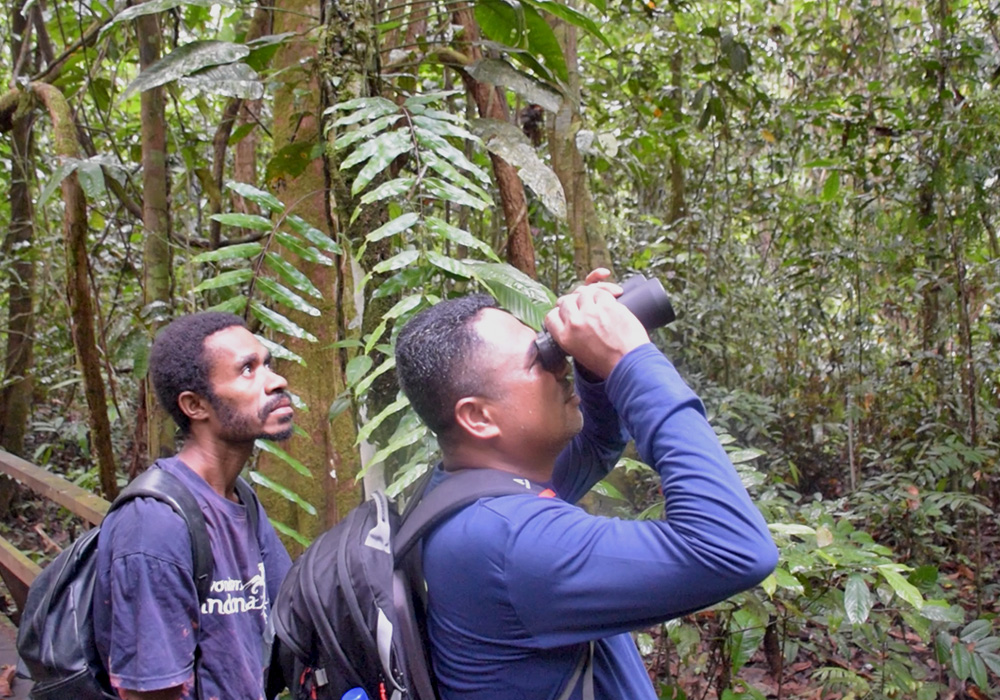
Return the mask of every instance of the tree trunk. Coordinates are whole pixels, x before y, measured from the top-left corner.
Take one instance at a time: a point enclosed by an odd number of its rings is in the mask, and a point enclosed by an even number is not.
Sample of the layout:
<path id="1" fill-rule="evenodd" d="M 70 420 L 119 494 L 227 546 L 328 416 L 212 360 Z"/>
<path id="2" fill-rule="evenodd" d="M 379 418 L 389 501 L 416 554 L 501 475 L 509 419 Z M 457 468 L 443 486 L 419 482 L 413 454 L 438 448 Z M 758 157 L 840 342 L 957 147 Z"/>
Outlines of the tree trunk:
<path id="1" fill-rule="evenodd" d="M 567 96 L 556 115 L 549 117 L 549 147 L 553 169 L 562 184 L 567 204 L 567 223 L 573 246 L 574 270 L 578 279 L 584 279 L 588 272 L 598 267 L 614 268 L 594 205 L 584 161 L 576 143 L 576 135 L 582 123 L 579 107 L 581 99 L 576 27 L 556 18 L 551 24 L 563 50 L 569 73 Z"/>
<path id="2" fill-rule="evenodd" d="M 535 257 L 528 216 L 524 186 L 514 167 L 491 152 L 490 156 L 498 186 L 508 232 L 506 258 L 510 264 L 533 278 L 537 277 Z M 477 81 L 465 72 L 461 71 L 463 81 L 476 104 L 481 117 L 509 121 L 506 98 L 502 90 Z M 455 11 L 456 24 L 463 27 L 462 49 L 470 63 L 481 58 L 479 29 L 470 8 L 463 4 Z"/>
<path id="3" fill-rule="evenodd" d="M 170 242 L 169 181 L 167 167 L 166 121 L 164 87 L 142 91 L 140 99 L 143 181 L 143 221 L 145 232 L 143 266 L 143 311 L 152 339 L 157 331 L 169 318 L 172 305 L 171 280 L 172 260 Z M 150 462 L 174 452 L 174 426 L 169 414 L 160 406 L 147 374 L 144 379 L 146 458 Z M 136 22 L 141 70 L 145 70 L 159 60 L 161 52 L 161 36 L 159 16 L 154 14 L 139 17 Z M 137 449 L 136 457 L 142 455 Z"/>
<path id="4" fill-rule="evenodd" d="M 75 171 L 63 179 L 61 186 L 65 209 L 63 223 L 65 243 L 68 305 L 70 310 L 72 337 L 81 368 L 89 415 L 91 451 L 96 457 L 99 468 L 102 494 L 110 500 L 117 496 L 116 466 L 112 448 L 105 390 L 100 369 L 101 360 L 96 341 L 94 305 L 89 284 L 89 261 L 87 255 L 87 220 L 86 199 Z M 53 125 L 55 152 L 61 156 L 80 158 L 80 151 L 70 105 L 58 89 L 45 83 L 33 83 L 30 88 L 46 107 Z"/>
<path id="5" fill-rule="evenodd" d="M 311 410 L 298 413 L 296 421 L 308 437 L 294 436 L 284 448 L 308 467 L 313 479 L 303 478 L 279 460 L 263 454 L 259 468 L 271 478 L 307 496 L 320 512 L 315 519 L 294 505 L 266 493 L 262 493 L 272 517 L 311 537 L 335 522 L 360 501 L 360 490 L 355 480 L 360 464 L 355 443 L 357 431 L 350 411 L 341 412 L 332 422 L 328 418 L 329 401 L 345 390 L 343 357 L 330 346 L 344 336 L 353 308 L 353 283 L 349 255 L 344 257 L 339 268 L 316 265 L 287 254 L 287 258 L 323 292 L 322 302 L 313 301 L 322 313 L 318 318 L 291 311 L 288 317 L 319 338 L 317 343 L 289 340 L 288 347 L 305 359 L 305 366 L 291 363 L 281 366 L 291 390 L 303 399 Z M 326 105 L 316 70 L 318 55 L 308 31 L 323 20 L 317 16 L 314 0 L 284 0 L 275 4 L 274 29 L 276 35 L 291 31 L 301 38 L 282 44 L 273 61 L 275 73 L 284 77 L 274 96 L 274 153 L 294 143 L 318 144 L 322 139 L 319 117 Z M 368 3 L 357 2 L 355 6 L 341 4 L 329 26 L 328 51 L 323 65 L 340 77 L 340 88 L 357 96 L 367 93 L 352 55 L 374 35 Z M 328 173 L 322 157 L 314 159 L 298 177 L 286 173 L 271 182 L 271 187 L 287 207 L 287 213 L 300 216 L 334 238 L 338 234 L 339 214 L 328 209 Z M 333 206 L 346 208 L 350 203 L 346 200 Z M 371 57 L 376 55 L 374 47 L 369 47 Z M 347 36 L 342 42 L 338 31 Z"/>

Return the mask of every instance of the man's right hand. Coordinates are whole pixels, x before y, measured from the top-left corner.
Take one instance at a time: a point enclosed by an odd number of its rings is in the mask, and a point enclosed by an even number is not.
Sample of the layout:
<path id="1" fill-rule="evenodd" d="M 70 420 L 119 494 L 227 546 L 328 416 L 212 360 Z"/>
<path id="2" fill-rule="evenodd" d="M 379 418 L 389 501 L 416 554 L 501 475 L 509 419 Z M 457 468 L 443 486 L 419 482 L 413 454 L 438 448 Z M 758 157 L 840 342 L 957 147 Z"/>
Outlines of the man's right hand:
<path id="1" fill-rule="evenodd" d="M 573 357 L 575 361 L 602 379 L 606 379 L 620 359 L 632 350 L 650 341 L 647 331 L 631 312 L 614 298 L 622 292 L 619 286 L 602 281 L 608 276 L 607 270 L 599 269 L 587 276 L 587 284 L 570 293 L 559 298 L 556 306 L 546 316 L 545 327 L 561 348 Z"/>

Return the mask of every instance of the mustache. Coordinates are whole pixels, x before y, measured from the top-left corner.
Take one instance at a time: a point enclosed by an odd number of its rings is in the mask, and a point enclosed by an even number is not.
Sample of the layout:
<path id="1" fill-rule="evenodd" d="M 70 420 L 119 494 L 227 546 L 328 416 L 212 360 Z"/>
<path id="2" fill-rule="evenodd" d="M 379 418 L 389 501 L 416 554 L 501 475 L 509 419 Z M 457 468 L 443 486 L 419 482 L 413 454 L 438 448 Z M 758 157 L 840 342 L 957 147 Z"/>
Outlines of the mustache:
<path id="1" fill-rule="evenodd" d="M 279 408 L 283 407 L 287 405 L 291 405 L 291 396 L 285 391 L 281 391 L 273 396 L 259 411 L 259 418 L 264 421 L 268 415 Z"/>

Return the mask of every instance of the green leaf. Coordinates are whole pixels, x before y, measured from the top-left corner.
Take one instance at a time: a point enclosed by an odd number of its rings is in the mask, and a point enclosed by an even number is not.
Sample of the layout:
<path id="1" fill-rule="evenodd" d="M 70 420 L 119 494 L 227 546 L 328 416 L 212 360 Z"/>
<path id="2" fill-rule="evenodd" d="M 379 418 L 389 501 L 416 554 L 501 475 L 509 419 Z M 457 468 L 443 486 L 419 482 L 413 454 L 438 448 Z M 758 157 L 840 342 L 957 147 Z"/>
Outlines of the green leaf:
<path id="1" fill-rule="evenodd" d="M 352 358 L 347 364 L 345 371 L 346 382 L 348 386 L 353 386 L 364 377 L 364 376 L 371 368 L 373 364 L 372 358 L 366 355 L 359 355 Z"/>
<path id="2" fill-rule="evenodd" d="M 605 497 L 621 500 L 626 500 L 624 496 L 615 486 L 605 479 L 596 483 L 592 488 L 593 492 Z"/>
<path id="3" fill-rule="evenodd" d="M 385 199 L 402 195 L 412 189 L 416 182 L 416 177 L 400 177 L 381 184 L 375 189 L 362 196 L 360 200 L 361 204 L 367 204 Z"/>
<path id="4" fill-rule="evenodd" d="M 228 226 L 251 229 L 261 231 L 270 231 L 273 227 L 273 222 L 266 218 L 258 215 L 237 213 L 228 213 L 226 214 L 217 214 L 210 217 L 213 220 L 217 221 L 222 224 Z"/>
<path id="5" fill-rule="evenodd" d="M 266 252 L 264 258 L 265 265 L 274 272 L 286 282 L 297 290 L 318 299 L 323 299 L 321 291 L 301 272 L 274 252 Z"/>
<path id="6" fill-rule="evenodd" d="M 315 516 L 317 512 L 314 506 L 313 506 L 292 490 L 285 487 L 272 480 L 258 471 L 254 470 L 249 472 L 251 480 L 258 484 L 275 492 L 296 505 L 309 514 Z"/>
<path id="7" fill-rule="evenodd" d="M 333 105 L 327 112 L 342 111 L 347 111 L 352 113 L 338 119 L 333 124 L 338 127 L 350 125 L 368 119 L 376 119 L 399 111 L 399 106 L 387 99 L 380 97 L 366 97 L 354 99 Z"/>
<path id="8" fill-rule="evenodd" d="M 226 65 L 216 65 L 190 76 L 178 78 L 179 84 L 186 88 L 195 89 L 211 95 L 219 95 L 250 100 L 257 100 L 262 98 L 264 94 L 264 85 L 256 71 L 244 63 L 233 63 Z"/>
<path id="9" fill-rule="evenodd" d="M 423 182 L 426 190 L 443 201 L 448 201 L 460 205 L 468 206 L 479 211 L 483 211 L 490 207 L 490 203 L 485 200 L 470 194 L 442 180 L 435 178 L 426 178 Z"/>
<path id="10" fill-rule="evenodd" d="M 840 188 L 840 175 L 838 170 L 831 170 L 824 184 L 821 195 L 821 201 L 829 202 L 836 198 Z"/>
<path id="11" fill-rule="evenodd" d="M 352 195 L 356 195 L 361 191 L 378 175 L 383 171 L 399 156 L 412 150 L 414 146 L 408 131 L 396 131 L 378 138 L 374 141 L 376 148 L 375 153 L 370 157 L 355 179 L 352 185 Z M 342 168 L 347 166 L 342 164 Z"/>
<path id="12" fill-rule="evenodd" d="M 377 368 L 361 380 L 357 384 L 354 388 L 355 394 L 359 396 L 363 395 L 370 387 L 373 382 L 381 375 L 390 370 L 395 368 L 395 357 L 390 357 Z"/>
<path id="13" fill-rule="evenodd" d="M 362 427 L 358 432 L 357 440 L 355 444 L 359 444 L 365 441 L 369 440 L 372 432 L 385 420 L 392 415 L 409 406 L 409 402 L 404 395 L 400 394 L 395 401 L 387 406 L 377 415 Z"/>
<path id="14" fill-rule="evenodd" d="M 890 586 L 900 598 L 919 610 L 924 606 L 924 600 L 918 589 L 911 584 L 896 571 L 891 568 L 894 565 L 881 565 L 876 568 Z"/>
<path id="15" fill-rule="evenodd" d="M 490 194 L 478 184 L 471 180 L 463 174 L 449 161 L 441 157 L 435 152 L 431 150 L 425 150 L 423 154 L 423 162 L 447 181 L 458 187 L 466 190 L 486 201 L 491 199 Z M 481 178 L 486 175 L 481 171 L 472 173 Z"/>
<path id="16" fill-rule="evenodd" d="M 286 224 L 292 229 L 314 245 L 320 250 L 339 255 L 344 253 L 342 246 L 318 229 L 310 224 L 300 217 L 292 214 L 285 219 Z"/>
<path id="17" fill-rule="evenodd" d="M 748 662 L 760 646 L 765 634 L 766 624 L 759 616 L 746 609 L 740 609 L 733 612 L 731 628 L 731 669 L 734 676 L 738 673 L 741 668 Z"/>
<path id="18" fill-rule="evenodd" d="M 515 0 L 481 0 L 475 4 L 475 17 L 485 37 L 509 47 L 516 48 L 527 48 L 526 23 L 522 5 Z"/>
<path id="19" fill-rule="evenodd" d="M 964 681 L 970 678 L 972 674 L 973 668 L 972 654 L 963 644 L 953 644 L 951 647 L 951 663 L 953 671 L 959 681 Z"/>
<path id="20" fill-rule="evenodd" d="M 259 277 L 256 282 L 257 286 L 267 294 L 271 299 L 292 309 L 314 317 L 319 317 L 321 314 L 320 310 L 308 303 L 301 297 L 282 285 L 265 277 Z"/>
<path id="21" fill-rule="evenodd" d="M 248 301 L 247 297 L 240 295 L 236 295 L 218 304 L 214 305 L 205 310 L 232 313 L 238 315 L 242 315 L 246 307 Z"/>
<path id="22" fill-rule="evenodd" d="M 920 609 L 920 615 L 925 618 L 931 621 L 961 623 L 965 620 L 964 610 L 957 606 L 950 606 L 946 603 L 936 604 L 931 602 Z"/>
<path id="23" fill-rule="evenodd" d="M 489 180 L 485 173 L 467 158 L 463 152 L 438 135 L 424 128 L 417 126 L 413 131 L 419 144 L 439 157 L 447 160 L 455 166 L 463 169 L 471 173 L 483 183 L 488 184 Z M 512 127 L 520 133 L 517 127 Z"/>
<path id="24" fill-rule="evenodd" d="M 250 305 L 251 312 L 262 324 L 271 329 L 278 332 L 295 338 L 308 340 L 310 342 L 319 342 L 316 337 L 287 318 L 287 317 L 267 308 L 258 302 L 252 301 Z"/>
<path id="25" fill-rule="evenodd" d="M 414 212 L 401 215 L 389 221 L 368 234 L 365 239 L 369 242 L 375 242 L 402 232 L 409 229 L 420 220 L 420 214 Z"/>
<path id="26" fill-rule="evenodd" d="M 418 293 L 405 297 L 399 301 L 389 310 L 383 316 L 388 319 L 396 319 L 421 305 L 424 298 L 422 294 Z"/>
<path id="27" fill-rule="evenodd" d="M 221 247 L 215 250 L 207 251 L 198 255 L 191 259 L 190 263 L 197 264 L 225 260 L 232 260 L 252 258 L 260 254 L 263 248 L 260 243 L 256 242 Z"/>
<path id="28" fill-rule="evenodd" d="M 37 207 L 41 207 L 52 195 L 57 187 L 59 187 L 64 179 L 77 170 L 83 161 L 79 159 L 64 157 L 60 157 L 60 164 L 55 170 L 38 197 L 36 204 Z"/>
<path id="29" fill-rule="evenodd" d="M 787 589 L 799 594 L 804 593 L 804 586 L 798 579 L 782 567 L 778 567 L 773 572 L 776 582 L 779 587 Z"/>
<path id="30" fill-rule="evenodd" d="M 556 297 L 548 288 L 506 263 L 483 262 L 468 260 L 464 263 L 473 270 L 477 279 L 483 284 L 498 301 L 503 308 L 527 325 L 537 330 L 541 329 L 545 315 L 555 303 Z"/>
<path id="31" fill-rule="evenodd" d="M 368 465 L 381 463 L 394 453 L 417 442 L 424 437 L 427 431 L 426 426 L 419 425 L 401 434 L 394 435 L 387 445 L 381 448 L 373 454 Z"/>
<path id="32" fill-rule="evenodd" d="M 397 113 L 382 117 L 371 122 L 363 127 L 351 130 L 336 138 L 334 145 L 334 150 L 341 150 L 352 145 L 356 142 L 372 138 L 377 134 L 394 125 L 405 116 Z"/>
<path id="33" fill-rule="evenodd" d="M 473 271 L 460 261 L 441 254 L 434 251 L 428 251 L 426 255 L 429 263 L 451 274 L 464 279 L 468 279 L 475 276 L 475 272 Z"/>
<path id="34" fill-rule="evenodd" d="M 273 455 L 278 458 L 298 473 L 307 478 L 313 478 L 312 474 L 304 464 L 270 441 L 261 439 L 255 441 L 255 446 L 263 451 Z"/>
<path id="35" fill-rule="evenodd" d="M 281 360 L 286 360 L 294 362 L 304 367 L 308 366 L 304 359 L 299 355 L 288 349 L 282 345 L 274 342 L 263 336 L 257 334 L 257 338 L 271 354 L 273 358 Z"/>
<path id="36" fill-rule="evenodd" d="M 748 462 L 756 459 L 766 453 L 758 449 L 749 448 L 734 451 L 728 453 L 730 460 L 734 465 Z"/>
<path id="37" fill-rule="evenodd" d="M 426 217 L 426 225 L 429 231 L 452 242 L 465 247 L 480 251 L 497 263 L 502 262 L 490 246 L 464 230 L 456 227 L 437 217 Z"/>
<path id="38" fill-rule="evenodd" d="M 128 86 L 119 100 L 124 101 L 132 94 L 160 86 L 210 66 L 233 63 L 247 56 L 251 52 L 246 46 L 217 40 L 193 41 L 181 46 L 143 71 Z"/>
<path id="39" fill-rule="evenodd" d="M 328 421 L 332 421 L 351 406 L 352 404 L 350 392 L 345 391 L 334 400 L 328 410 Z"/>
<path id="40" fill-rule="evenodd" d="M 561 93 L 544 82 L 517 69 L 504 60 L 485 58 L 473 63 L 466 69 L 469 74 L 478 81 L 508 88 L 532 104 L 537 104 L 546 110 L 553 113 L 558 112 L 565 100 Z"/>
<path id="41" fill-rule="evenodd" d="M 602 33 L 596 22 L 572 7 L 550 0 L 521 0 L 527 4 L 560 18 L 570 24 L 586 31 L 599 40 L 609 49 L 615 51 L 612 45 Z"/>
<path id="42" fill-rule="evenodd" d="M 421 256 L 418 250 L 405 250 L 388 259 L 381 262 L 373 268 L 374 272 L 380 274 L 408 266 L 417 260 Z"/>
<path id="43" fill-rule="evenodd" d="M 215 277 L 205 280 L 195 287 L 193 291 L 197 293 L 207 290 L 238 285 L 247 282 L 253 278 L 253 271 L 249 269 L 239 269 L 225 272 Z"/>
<path id="44" fill-rule="evenodd" d="M 977 642 L 989 636 L 992 632 L 992 624 L 989 620 L 979 619 L 966 626 L 959 634 L 959 638 L 962 643 L 967 644 Z"/>
<path id="45" fill-rule="evenodd" d="M 768 527 L 772 532 L 792 536 L 815 536 L 816 532 L 814 528 L 800 524 L 788 523 L 769 523 Z"/>
<path id="46" fill-rule="evenodd" d="M 280 213 L 284 211 L 284 204 L 276 197 L 268 192 L 259 189 L 249 184 L 235 181 L 230 181 L 226 183 L 226 187 L 246 199 L 253 202 L 259 206 L 274 213 Z"/>
<path id="47" fill-rule="evenodd" d="M 294 529 L 278 521 L 271 519 L 269 519 L 272 525 L 278 533 L 283 535 L 295 541 L 303 547 L 311 546 L 312 540 Z"/>
<path id="48" fill-rule="evenodd" d="M 297 255 L 305 261 L 326 266 L 332 266 L 333 262 L 314 247 L 305 245 L 296 237 L 286 232 L 280 231 L 276 231 L 274 237 L 277 241 L 291 252 Z"/>
<path id="49" fill-rule="evenodd" d="M 873 601 L 868 587 L 862 576 L 852 575 L 845 586 L 844 605 L 848 620 L 853 624 L 862 624 L 866 622 L 873 606 Z"/>

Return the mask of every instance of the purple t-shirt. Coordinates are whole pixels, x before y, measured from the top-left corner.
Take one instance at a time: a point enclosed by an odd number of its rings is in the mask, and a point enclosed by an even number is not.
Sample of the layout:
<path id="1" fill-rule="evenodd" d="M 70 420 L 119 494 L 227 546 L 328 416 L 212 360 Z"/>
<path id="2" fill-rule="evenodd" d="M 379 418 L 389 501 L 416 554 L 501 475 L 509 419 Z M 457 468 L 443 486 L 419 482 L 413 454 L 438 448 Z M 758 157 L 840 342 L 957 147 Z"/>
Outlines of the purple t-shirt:
<path id="1" fill-rule="evenodd" d="M 115 687 L 145 692 L 184 684 L 183 698 L 194 698 L 193 665 L 196 640 L 201 649 L 200 678 L 202 699 L 258 700 L 263 698 L 264 635 L 271 604 L 290 565 L 290 558 L 260 507 L 257 534 L 252 533 L 246 506 L 225 499 L 176 457 L 157 461 L 153 468 L 160 467 L 181 479 L 198 501 L 206 522 L 215 564 L 209 596 L 200 610 L 194 581 L 190 538 L 184 520 L 166 504 L 150 498 L 135 499 L 109 515 L 102 525 L 98 543 L 98 570 L 94 600 L 95 641 Z"/>

